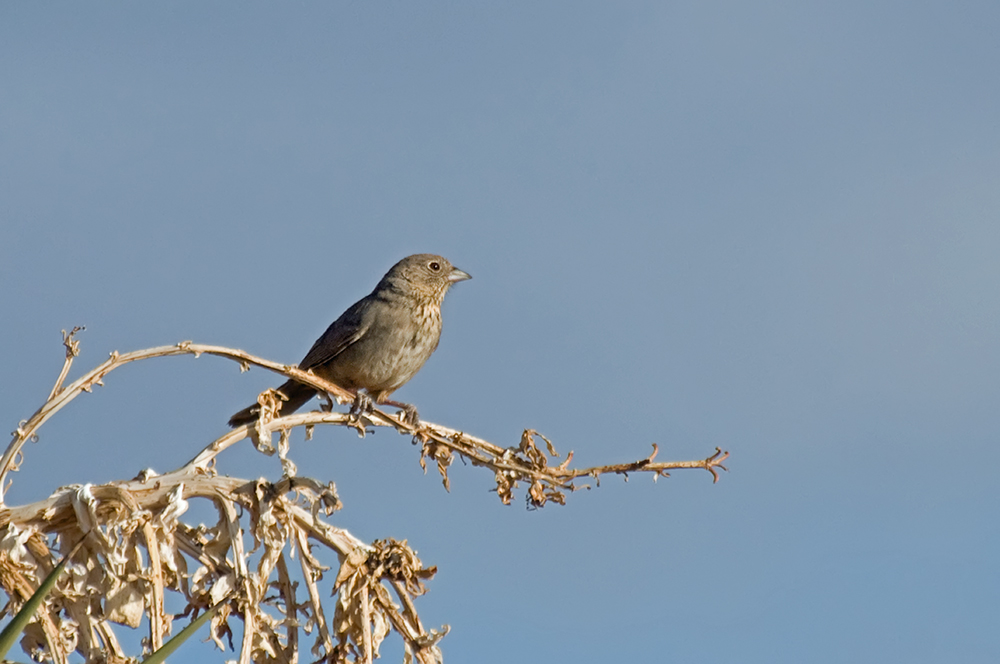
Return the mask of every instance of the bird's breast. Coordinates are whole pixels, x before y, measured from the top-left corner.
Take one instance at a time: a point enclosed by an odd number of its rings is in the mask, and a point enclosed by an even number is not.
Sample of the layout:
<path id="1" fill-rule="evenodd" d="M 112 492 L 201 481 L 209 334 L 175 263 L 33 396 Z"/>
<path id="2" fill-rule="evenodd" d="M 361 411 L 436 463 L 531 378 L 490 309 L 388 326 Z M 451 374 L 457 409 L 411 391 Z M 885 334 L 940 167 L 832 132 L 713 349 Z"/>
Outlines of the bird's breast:
<path id="1" fill-rule="evenodd" d="M 364 388 L 370 392 L 391 392 L 408 382 L 420 369 L 437 347 L 441 332 L 440 310 L 436 307 L 416 307 L 409 310 L 406 315 L 384 316 L 374 321 L 359 340 L 346 349 L 326 368 L 328 377 L 342 386 L 350 388 Z"/>

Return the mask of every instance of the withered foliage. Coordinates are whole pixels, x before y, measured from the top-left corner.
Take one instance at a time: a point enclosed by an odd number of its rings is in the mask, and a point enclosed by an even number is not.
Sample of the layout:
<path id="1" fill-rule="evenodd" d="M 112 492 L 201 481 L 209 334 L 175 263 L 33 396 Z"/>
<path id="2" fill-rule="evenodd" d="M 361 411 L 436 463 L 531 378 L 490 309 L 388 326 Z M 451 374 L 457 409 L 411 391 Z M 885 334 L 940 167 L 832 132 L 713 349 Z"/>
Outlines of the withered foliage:
<path id="1" fill-rule="evenodd" d="M 437 569 L 425 566 L 405 541 L 382 540 L 367 544 L 327 520 L 341 506 L 333 483 L 299 476 L 290 455 L 290 430 L 304 426 L 308 437 L 319 423 L 352 427 L 362 436 L 373 427 L 392 427 L 420 446 L 422 467 L 432 460 L 448 488 L 448 470 L 456 456 L 493 472 L 499 499 L 506 505 L 523 484 L 528 505 L 537 509 L 550 501 L 562 504 L 579 481 L 609 473 L 649 472 L 655 478 L 677 468 L 707 469 L 716 481 L 726 454 L 718 450 L 705 460 L 655 463 L 656 452 L 639 461 L 580 469 L 570 468 L 571 452 L 560 463 L 552 442 L 534 430 L 525 430 L 517 446 L 501 447 L 459 431 L 423 421 L 411 426 L 403 417 L 377 409 L 347 413 L 329 411 L 332 402 L 353 402 L 353 395 L 311 374 L 228 348 L 185 343 L 122 354 L 116 354 L 69 385 L 63 386 L 79 347 L 73 332 L 63 334 L 67 360 L 46 403 L 29 419 L 20 424 L 0 463 L 0 584 L 8 597 L 0 616 L 13 615 L 65 553 L 83 541 L 58 586 L 24 634 L 21 647 L 35 660 L 65 664 L 75 652 L 89 663 L 137 662 L 143 653 L 128 653 L 121 640 L 122 629 L 143 630 L 142 651 L 157 650 L 176 628 L 214 605 L 219 607 L 211 621 L 210 639 L 223 651 L 236 650 L 239 663 L 373 662 L 386 638 L 394 631 L 402 640 L 405 662 L 441 662 L 439 642 L 449 628 L 425 629 L 413 604 Z M 306 383 L 328 395 L 327 410 L 273 418 L 279 394 L 269 389 L 258 398 L 263 416 L 255 425 L 240 427 L 211 442 L 194 459 L 164 476 L 146 472 L 130 480 L 63 487 L 43 502 L 13 507 L 3 501 L 12 473 L 21 465 L 23 447 L 58 410 L 116 368 L 133 361 L 180 354 L 215 355 L 237 361 L 245 371 L 253 364 Z M 217 473 L 214 460 L 221 451 L 248 437 L 259 452 L 280 457 L 283 475 L 275 481 L 238 479 Z M 213 505 L 218 519 L 211 525 L 187 523 L 183 518 L 192 499 Z M 322 562 L 335 553 L 339 567 L 334 577 Z M 167 605 L 184 608 L 176 615 L 167 611 Z"/>

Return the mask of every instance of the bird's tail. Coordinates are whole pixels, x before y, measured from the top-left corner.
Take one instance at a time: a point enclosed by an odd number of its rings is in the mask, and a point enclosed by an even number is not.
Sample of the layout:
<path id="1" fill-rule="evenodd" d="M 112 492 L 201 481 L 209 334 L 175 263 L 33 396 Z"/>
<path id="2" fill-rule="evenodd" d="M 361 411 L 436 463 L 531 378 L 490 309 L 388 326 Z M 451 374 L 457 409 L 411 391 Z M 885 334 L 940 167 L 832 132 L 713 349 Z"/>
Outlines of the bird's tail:
<path id="1" fill-rule="evenodd" d="M 288 398 L 282 402 L 278 413 L 278 417 L 291 414 L 300 408 L 316 394 L 316 390 L 293 380 L 289 380 L 276 389 Z M 229 420 L 228 425 L 233 428 L 256 421 L 259 416 L 259 404 L 254 404 L 234 414 Z"/>

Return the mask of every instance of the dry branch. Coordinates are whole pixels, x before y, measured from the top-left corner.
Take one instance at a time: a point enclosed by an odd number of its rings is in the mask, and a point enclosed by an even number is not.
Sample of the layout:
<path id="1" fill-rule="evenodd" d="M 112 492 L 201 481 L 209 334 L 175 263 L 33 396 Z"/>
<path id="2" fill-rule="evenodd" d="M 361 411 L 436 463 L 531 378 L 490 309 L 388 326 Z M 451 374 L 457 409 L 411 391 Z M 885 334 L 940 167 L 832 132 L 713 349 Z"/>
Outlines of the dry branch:
<path id="1" fill-rule="evenodd" d="M 214 355 L 237 361 L 244 370 L 254 365 L 306 383 L 341 404 L 354 400 L 354 395 L 312 374 L 232 349 L 187 342 L 112 356 L 70 384 L 63 385 L 79 349 L 74 330 L 63 335 L 67 358 L 48 399 L 30 419 L 21 422 L 0 462 L 0 583 L 10 599 L 0 614 L 13 615 L 70 544 L 85 540 L 62 582 L 26 632 L 21 646 L 34 657 L 65 663 L 74 650 L 88 662 L 135 662 L 120 647 L 114 626 L 147 627 L 146 649 L 158 649 L 171 633 L 175 619 L 194 616 L 223 601 L 224 605 L 211 619 L 211 639 L 221 648 L 233 647 L 232 617 L 243 622 L 239 662 L 298 663 L 307 636 L 315 662 L 371 662 L 391 631 L 401 636 L 407 659 L 427 664 L 442 661 L 438 642 L 449 629 L 426 630 L 420 621 L 414 601 L 436 569 L 425 567 L 406 543 L 388 540 L 367 544 L 324 520 L 341 506 L 333 484 L 299 476 L 290 457 L 290 430 L 320 424 L 347 426 L 364 435 L 373 427 L 391 427 L 420 445 L 422 466 L 433 460 L 447 488 L 448 469 L 456 456 L 492 471 L 500 500 L 509 505 L 515 490 L 524 483 L 529 506 L 540 507 L 549 501 L 564 503 L 567 493 L 582 487 L 575 480 L 648 471 L 655 478 L 677 468 L 707 469 L 716 481 L 727 455 L 720 450 L 702 461 L 654 462 L 658 450 L 638 461 L 576 469 L 570 467 L 572 451 L 561 462 L 550 440 L 529 428 L 516 446 L 501 447 L 454 429 L 424 421 L 409 425 L 403 417 L 372 408 L 359 413 L 312 412 L 269 418 L 273 390 L 261 394 L 262 418 L 257 424 L 240 427 L 214 440 L 184 466 L 163 475 L 144 474 L 131 480 L 62 488 L 47 499 L 20 507 L 2 503 L 13 472 L 21 463 L 24 443 L 35 438 L 41 426 L 72 399 L 101 382 L 111 371 L 134 361 L 177 355 Z M 214 461 L 220 452 L 247 437 L 261 453 L 280 455 L 284 475 L 276 481 L 234 479 L 217 474 Z M 314 549 L 335 553 L 339 569 L 331 588 L 337 597 L 331 619 L 319 588 L 327 568 Z M 205 500 L 215 506 L 219 518 L 213 526 L 194 525 L 181 520 L 190 500 Z M 182 597 L 186 609 L 178 617 L 165 611 L 167 597 Z M 290 571 L 289 556 L 298 556 L 304 595 Z"/>

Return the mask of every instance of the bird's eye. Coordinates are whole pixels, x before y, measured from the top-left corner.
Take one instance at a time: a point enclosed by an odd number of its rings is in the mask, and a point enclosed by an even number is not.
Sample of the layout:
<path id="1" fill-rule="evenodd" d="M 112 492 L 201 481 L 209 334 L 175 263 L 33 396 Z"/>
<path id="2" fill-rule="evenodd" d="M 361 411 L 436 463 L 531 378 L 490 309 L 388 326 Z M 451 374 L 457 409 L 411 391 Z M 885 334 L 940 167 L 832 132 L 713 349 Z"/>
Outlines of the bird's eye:
<path id="1" fill-rule="evenodd" d="M 431 270 L 436 272 L 440 270 L 441 266 L 438 262 L 434 261 L 433 261 L 428 264 L 428 266 Z"/>

